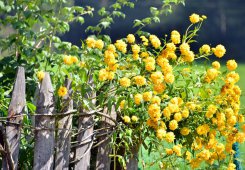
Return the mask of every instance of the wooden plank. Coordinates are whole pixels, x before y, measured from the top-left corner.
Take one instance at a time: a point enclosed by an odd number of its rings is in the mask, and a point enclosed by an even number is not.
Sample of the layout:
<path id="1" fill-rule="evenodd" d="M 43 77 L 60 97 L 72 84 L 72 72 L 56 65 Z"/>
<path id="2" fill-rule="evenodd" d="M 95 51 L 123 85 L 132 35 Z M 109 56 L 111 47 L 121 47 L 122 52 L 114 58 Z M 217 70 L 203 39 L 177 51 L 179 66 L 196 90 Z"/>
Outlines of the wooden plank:
<path id="1" fill-rule="evenodd" d="M 54 155 L 55 140 L 54 131 L 54 126 L 55 120 L 53 116 L 47 116 L 49 115 L 53 115 L 55 107 L 53 106 L 55 105 L 54 98 L 54 91 L 52 86 L 50 77 L 49 73 L 45 73 L 45 76 L 41 83 L 40 89 L 38 95 L 37 102 L 37 106 L 35 120 L 35 133 L 34 154 L 34 170 L 49 170 L 53 169 Z"/>
<path id="2" fill-rule="evenodd" d="M 111 154 L 112 149 L 109 144 L 111 140 L 107 137 L 109 136 L 107 135 L 99 138 L 99 142 L 103 142 L 99 147 L 98 145 L 98 149 L 96 161 L 96 170 L 110 170 L 111 160 L 112 159 L 108 156 Z M 101 128 L 103 128 L 110 127 L 115 125 L 115 123 L 109 119 L 108 118 L 102 117 L 103 124 L 102 122 Z M 105 108 L 103 112 L 106 114 L 108 114 L 112 119 L 116 120 L 116 115 L 115 106 L 112 106 L 112 108 L 110 112 L 108 112 L 108 108 Z M 107 131 L 110 131 L 110 129 L 106 129 L 100 132 L 104 134 L 109 132 Z"/>
<path id="3" fill-rule="evenodd" d="M 134 148 L 133 146 L 131 150 L 132 154 L 132 156 L 131 154 L 129 158 L 126 162 L 126 169 L 129 170 L 138 170 L 138 156 L 139 146 L 135 146 Z"/>
<path id="4" fill-rule="evenodd" d="M 59 119 L 58 119 L 56 124 L 58 129 L 57 132 L 56 152 L 55 159 L 55 170 L 68 170 L 69 168 L 70 145 L 71 140 L 72 120 L 72 114 L 70 114 L 66 116 Z M 65 107 L 64 106 L 64 110 L 61 111 L 64 112 L 64 113 L 73 110 L 73 101 L 71 97 L 72 95 L 71 82 L 72 81 L 67 78 L 65 84 L 65 86 L 68 90 L 68 94 L 63 97 L 63 101 L 62 102 Z"/>
<path id="5" fill-rule="evenodd" d="M 13 169 L 17 170 L 18 166 L 19 146 L 21 133 L 20 133 L 22 121 L 22 113 L 24 112 L 25 102 L 25 71 L 23 67 L 18 67 L 16 78 L 13 91 L 11 101 L 8 110 L 8 116 L 7 121 L 10 122 L 6 124 L 6 128 L 5 132 L 2 132 L 6 139 L 4 139 L 4 147 L 7 153 L 7 157 L 6 155 L 4 160 L 3 158 L 3 164 L 2 166 L 3 170 L 9 169 Z"/>
<path id="6" fill-rule="evenodd" d="M 80 116 L 78 122 L 78 131 L 79 133 L 77 137 L 77 141 L 80 143 L 87 141 L 91 141 L 84 144 L 80 145 L 75 149 L 74 166 L 74 170 L 89 170 L 90 168 L 91 149 L 93 144 L 92 139 L 93 141 L 94 119 L 92 115 L 87 115 L 89 111 L 90 110 L 81 109 L 80 114 Z M 96 96 L 96 94 L 92 92 L 88 92 L 86 97 L 88 98 L 92 98 Z M 93 83 L 91 78 L 89 83 L 92 87 L 93 85 Z M 95 104 L 95 100 L 93 100 L 92 103 Z"/>

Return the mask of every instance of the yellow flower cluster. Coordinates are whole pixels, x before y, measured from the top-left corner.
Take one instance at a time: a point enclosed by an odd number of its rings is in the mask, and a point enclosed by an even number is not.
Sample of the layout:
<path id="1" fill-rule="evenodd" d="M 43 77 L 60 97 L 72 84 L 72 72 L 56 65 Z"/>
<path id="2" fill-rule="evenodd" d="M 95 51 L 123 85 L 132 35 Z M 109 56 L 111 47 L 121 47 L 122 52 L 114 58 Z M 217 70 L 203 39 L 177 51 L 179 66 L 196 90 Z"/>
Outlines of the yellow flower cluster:
<path id="1" fill-rule="evenodd" d="M 58 89 L 58 96 L 63 97 L 67 94 L 68 91 L 66 87 L 62 86 Z"/>
<path id="2" fill-rule="evenodd" d="M 127 51 L 127 44 L 122 40 L 117 40 L 115 44 L 116 48 L 121 52 L 125 54 Z"/>
<path id="3" fill-rule="evenodd" d="M 171 40 L 174 44 L 178 44 L 182 41 L 180 39 L 181 37 L 179 32 L 175 30 L 174 29 L 171 33 Z"/>
<path id="4" fill-rule="evenodd" d="M 63 61 L 66 65 L 70 65 L 78 62 L 78 58 L 76 56 L 72 56 L 66 55 L 63 57 Z"/>
<path id="5" fill-rule="evenodd" d="M 42 81 L 45 75 L 46 74 L 42 71 L 38 71 L 37 73 L 37 77 L 39 81 Z"/>
<path id="6" fill-rule="evenodd" d="M 88 37 L 86 40 L 86 43 L 89 48 L 97 48 L 101 50 L 102 50 L 104 46 L 104 42 L 103 41 L 99 39 L 100 40 L 96 40 L 92 37 Z"/>
<path id="7" fill-rule="evenodd" d="M 149 39 L 152 45 L 155 49 L 157 49 L 161 46 L 161 42 L 157 36 L 155 35 L 150 35 Z"/>

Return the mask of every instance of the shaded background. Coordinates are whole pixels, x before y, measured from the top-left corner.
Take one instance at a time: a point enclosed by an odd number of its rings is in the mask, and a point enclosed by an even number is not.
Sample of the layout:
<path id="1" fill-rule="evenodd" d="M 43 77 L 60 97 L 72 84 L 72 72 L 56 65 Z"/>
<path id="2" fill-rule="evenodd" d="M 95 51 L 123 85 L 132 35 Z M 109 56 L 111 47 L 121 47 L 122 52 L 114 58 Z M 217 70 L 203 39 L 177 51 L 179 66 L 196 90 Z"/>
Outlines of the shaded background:
<path id="1" fill-rule="evenodd" d="M 190 23 L 188 18 L 192 13 L 203 14 L 209 18 L 204 23 L 199 33 L 199 37 L 197 37 L 198 43 L 193 45 L 194 50 L 198 48 L 201 44 L 206 43 L 210 44 L 211 46 L 215 46 L 220 43 L 226 46 L 227 52 L 224 60 L 234 58 L 240 62 L 245 62 L 244 52 L 245 46 L 245 7 L 245 1 L 243 0 L 192 0 L 186 0 L 185 6 L 181 5 L 173 7 L 173 13 L 166 16 L 161 16 L 161 23 L 151 25 L 143 29 L 162 38 L 165 34 L 169 34 L 171 30 L 176 29 L 182 34 Z M 159 0 L 151 0 L 147 1 L 138 0 L 134 9 L 124 8 L 123 10 L 126 14 L 126 19 L 115 19 L 115 23 L 107 30 L 102 32 L 111 36 L 113 41 L 124 37 L 129 33 L 133 33 L 137 30 L 132 29 L 134 18 L 142 19 L 150 15 L 149 6 L 161 7 Z M 84 39 L 92 33 L 85 33 L 85 28 L 89 25 L 95 25 L 99 19 L 98 15 L 95 13 L 94 18 L 86 17 L 84 26 L 77 23 L 72 24 L 70 32 L 61 37 L 63 40 L 72 42 L 77 45 L 81 45 L 81 39 Z M 104 7 L 108 7 L 114 0 L 101 0 L 97 1 L 83 0 L 75 0 L 75 4 L 84 6 L 87 5 L 95 6 L 95 10 Z"/>

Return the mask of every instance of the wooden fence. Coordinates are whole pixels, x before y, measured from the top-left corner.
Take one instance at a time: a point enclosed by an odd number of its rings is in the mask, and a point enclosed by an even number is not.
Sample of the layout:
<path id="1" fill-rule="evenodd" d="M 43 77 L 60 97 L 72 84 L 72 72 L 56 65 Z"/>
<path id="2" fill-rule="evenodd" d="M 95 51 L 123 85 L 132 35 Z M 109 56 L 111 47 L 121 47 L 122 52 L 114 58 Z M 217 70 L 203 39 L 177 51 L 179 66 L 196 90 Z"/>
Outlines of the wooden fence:
<path id="1" fill-rule="evenodd" d="M 53 169 L 58 170 L 65 169 L 86 170 L 90 169 L 91 153 L 91 148 L 97 147 L 97 156 L 95 165 L 95 169 L 102 170 L 110 169 L 111 159 L 109 155 L 111 154 L 110 141 L 110 136 L 108 135 L 116 125 L 116 112 L 113 110 L 109 113 L 106 108 L 94 111 L 95 110 L 82 110 L 76 111 L 73 107 L 73 102 L 71 98 L 72 92 L 70 80 L 66 79 L 64 86 L 68 89 L 67 95 L 63 97 L 62 101 L 65 107 L 62 109 L 62 113 L 56 113 L 55 108 L 55 97 L 49 73 L 45 73 L 45 77 L 37 88 L 35 96 L 36 113 L 32 116 L 33 118 L 32 126 L 29 127 L 33 133 L 34 139 L 34 153 L 33 170 L 49 170 Z M 18 169 L 18 164 L 20 145 L 21 129 L 24 128 L 22 123 L 26 105 L 25 96 L 25 71 L 23 67 L 18 67 L 17 73 L 10 103 L 8 110 L 8 117 L 4 120 L 0 120 L 0 149 L 2 157 L 2 170 L 14 170 Z M 94 129 L 94 112 L 101 114 L 103 122 L 99 129 Z M 75 112 L 78 112 L 78 125 L 74 136 L 72 136 L 74 130 L 72 126 Z M 136 158 L 132 157 L 127 163 L 128 169 L 138 169 L 134 164 L 132 167 L 132 162 L 135 162 Z M 91 95 L 92 96 L 95 94 L 88 94 Z"/>

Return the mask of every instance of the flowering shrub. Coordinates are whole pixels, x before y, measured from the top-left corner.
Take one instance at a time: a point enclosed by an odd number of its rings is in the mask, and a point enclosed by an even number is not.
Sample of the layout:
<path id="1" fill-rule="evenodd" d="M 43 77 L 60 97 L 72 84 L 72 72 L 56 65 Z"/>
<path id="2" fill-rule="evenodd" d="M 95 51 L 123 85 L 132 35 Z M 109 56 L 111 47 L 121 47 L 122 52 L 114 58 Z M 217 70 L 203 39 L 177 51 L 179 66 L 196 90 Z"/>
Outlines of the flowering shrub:
<path id="1" fill-rule="evenodd" d="M 236 123 L 244 123 L 244 116 L 239 112 L 241 91 L 237 83 L 239 80 L 239 75 L 235 71 L 237 64 L 234 59 L 227 61 L 227 69 L 221 70 L 219 61 L 215 61 L 211 64 L 206 65 L 205 68 L 197 68 L 192 64 L 195 60 L 204 59 L 209 60 L 209 56 L 215 55 L 218 58 L 224 57 L 226 50 L 222 44 L 212 48 L 206 44 L 201 46 L 198 53 L 194 53 L 191 49 L 191 44 L 196 41 L 193 39 L 196 35 L 206 17 L 193 14 L 190 17 L 191 24 L 184 35 L 180 35 L 179 31 L 173 30 L 169 38 L 160 39 L 154 35 L 148 35 L 137 37 L 131 34 L 113 44 L 104 45 L 103 53 L 104 57 L 103 65 L 98 74 L 101 83 L 108 84 L 113 84 L 116 89 L 116 96 L 115 100 L 117 104 L 118 114 L 121 118 L 121 123 L 118 132 L 121 143 L 113 145 L 120 146 L 126 146 L 128 153 L 135 146 L 143 144 L 148 140 L 150 146 L 156 149 L 165 143 L 169 143 L 164 149 L 162 166 L 166 168 L 170 166 L 176 166 L 167 164 L 166 157 L 177 157 L 185 159 L 187 164 L 194 168 L 198 168 L 202 162 L 212 165 L 216 163 L 229 163 L 228 169 L 234 169 L 235 165 L 232 162 L 234 152 L 231 146 L 236 142 L 243 143 L 245 138 L 245 133 L 240 131 L 234 127 Z M 86 42 L 89 47 L 96 48 L 96 40 L 88 38 Z"/>

